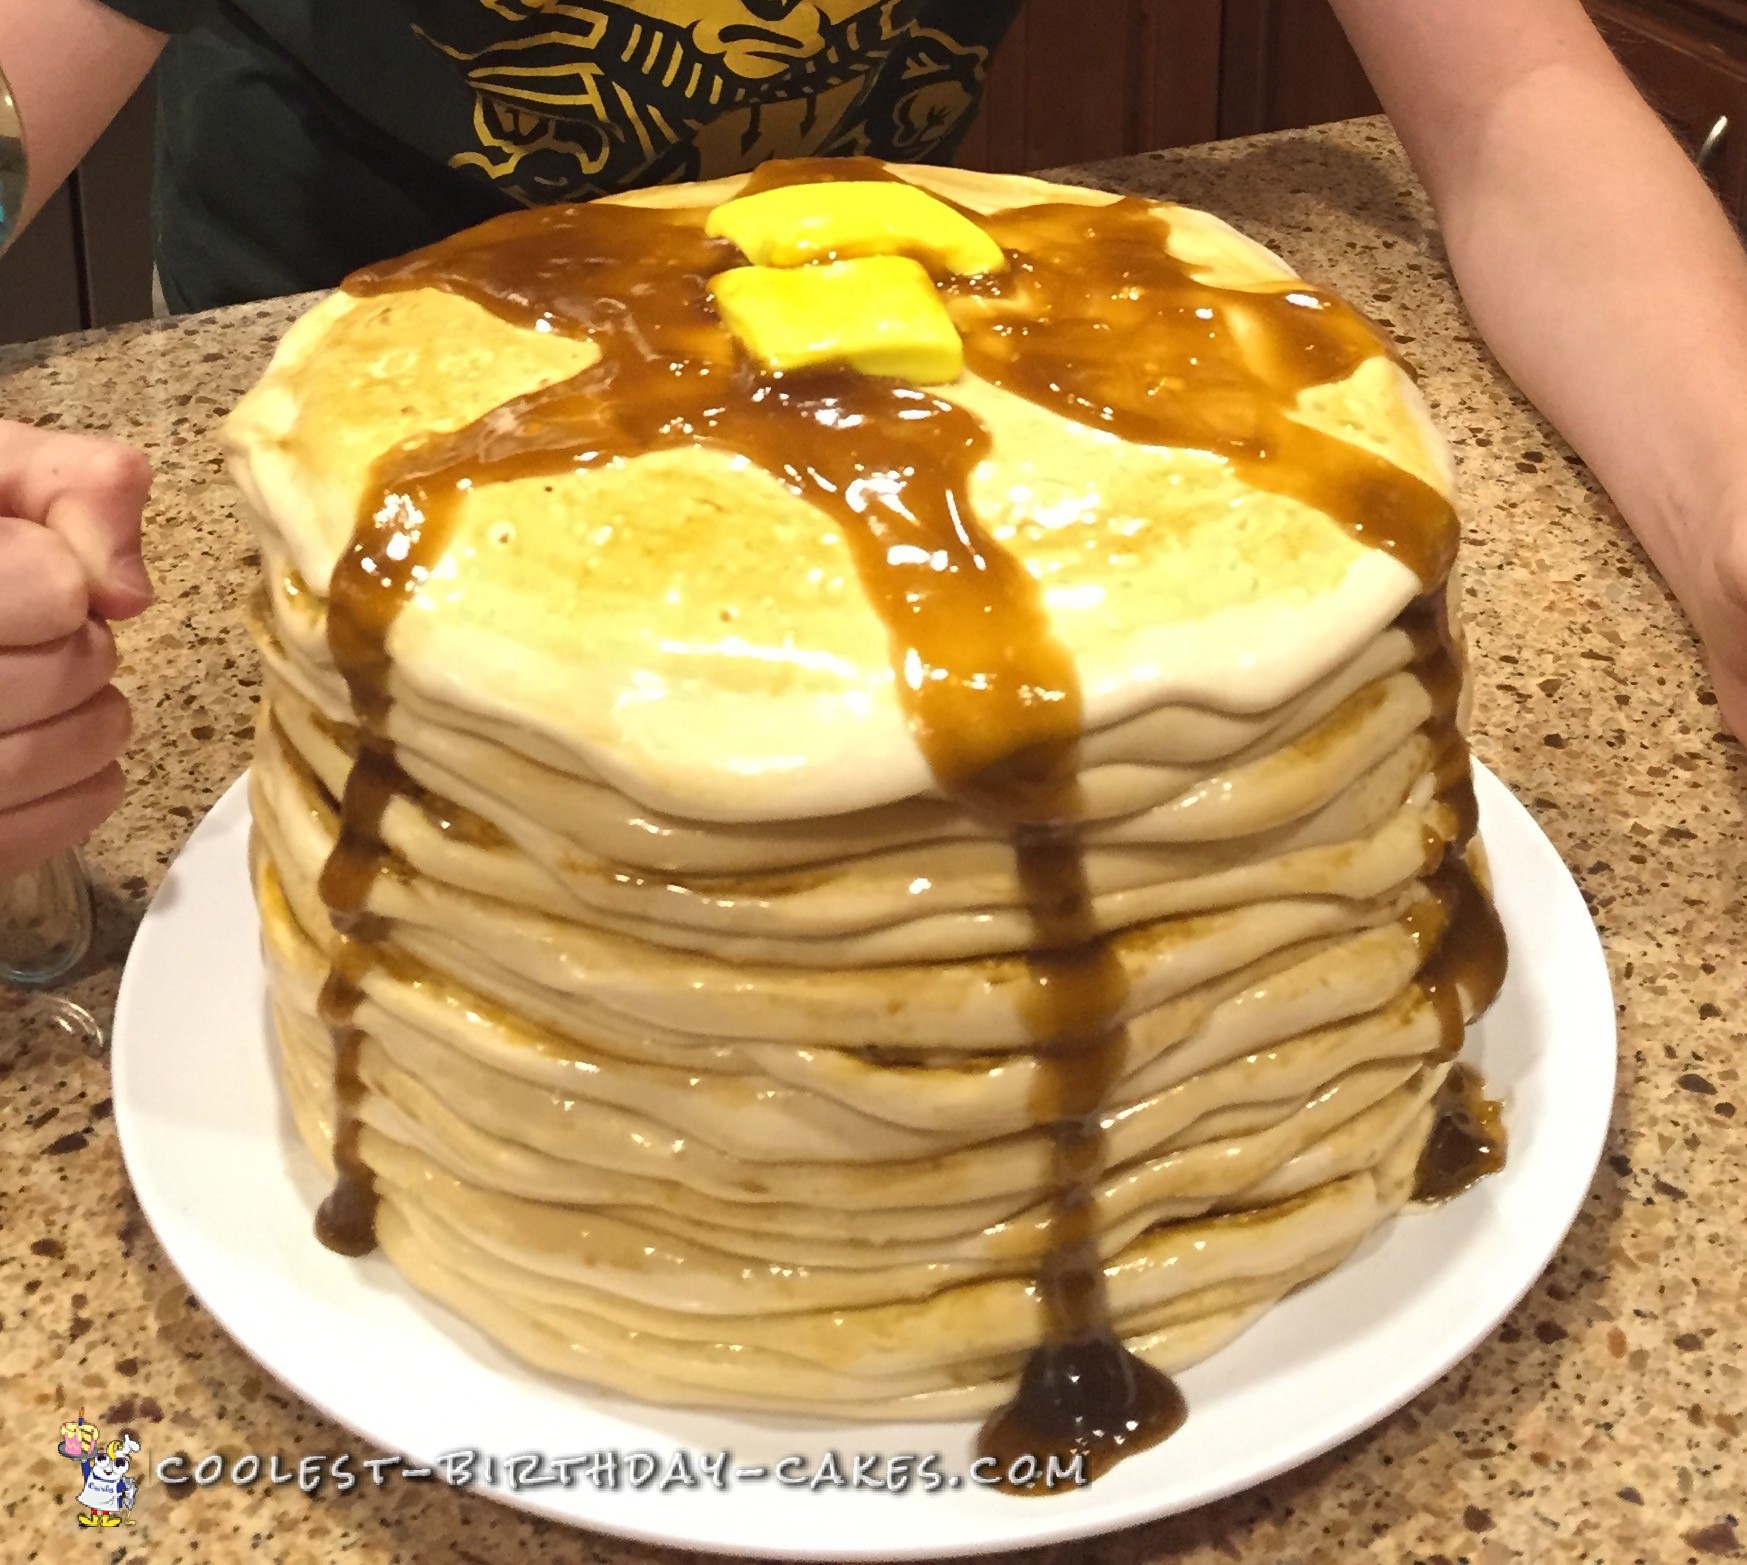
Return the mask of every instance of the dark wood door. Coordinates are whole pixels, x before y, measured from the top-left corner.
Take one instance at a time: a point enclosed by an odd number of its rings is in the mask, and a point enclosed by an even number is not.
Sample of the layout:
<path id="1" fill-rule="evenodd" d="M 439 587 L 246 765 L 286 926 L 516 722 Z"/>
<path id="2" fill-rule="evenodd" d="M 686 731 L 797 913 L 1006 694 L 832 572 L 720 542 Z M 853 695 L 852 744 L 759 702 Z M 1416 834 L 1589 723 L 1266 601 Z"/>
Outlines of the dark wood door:
<path id="1" fill-rule="evenodd" d="M 77 211 L 73 188 L 67 187 L 56 193 L 0 261 L 0 343 L 17 342 L 80 329 L 84 324 L 84 293 L 80 274 Z"/>
<path id="2" fill-rule="evenodd" d="M 1589 9 L 1619 58 L 1677 137 L 1702 167 L 1737 224 L 1747 230 L 1747 0 L 1705 0 L 1702 5 L 1665 6 L 1640 0 L 1590 0 Z"/>
<path id="3" fill-rule="evenodd" d="M 1300 127 L 1380 112 L 1380 103 L 1327 0 L 1224 0 L 1218 135 L 1227 137 Z"/>
<path id="4" fill-rule="evenodd" d="M 122 110 L 66 185 L 57 193 L 0 262 L 0 344 L 144 318 L 151 313 L 150 201 L 155 102 L 149 82 Z"/>
<path id="5" fill-rule="evenodd" d="M 116 117 L 82 164 L 78 175 L 81 216 L 80 251 L 89 326 L 108 326 L 149 317 L 152 307 L 151 193 L 155 146 L 155 93 L 149 80 Z"/>
<path id="6" fill-rule="evenodd" d="M 983 110 L 961 149 L 959 161 L 966 166 L 1003 171 L 1039 169 L 1208 140 L 1218 134 L 1219 53 L 1222 0 L 1029 0 L 992 65 Z"/>
<path id="7" fill-rule="evenodd" d="M 1682 7 L 1689 15 L 1718 24 L 1739 39 L 1747 38 L 1747 0 L 1683 0 Z M 1658 0 L 1650 0 L 1654 5 Z"/>

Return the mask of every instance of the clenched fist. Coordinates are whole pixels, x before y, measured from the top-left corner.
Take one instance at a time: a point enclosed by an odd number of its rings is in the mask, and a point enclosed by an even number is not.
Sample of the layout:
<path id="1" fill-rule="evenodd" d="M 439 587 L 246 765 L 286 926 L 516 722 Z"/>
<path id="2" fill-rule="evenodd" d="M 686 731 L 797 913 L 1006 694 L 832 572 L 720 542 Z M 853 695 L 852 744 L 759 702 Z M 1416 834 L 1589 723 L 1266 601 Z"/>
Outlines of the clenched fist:
<path id="1" fill-rule="evenodd" d="M 139 452 L 117 442 L 0 422 L 0 877 L 29 867 L 86 837 L 119 804 L 124 784 L 117 760 L 131 732 L 128 704 L 111 683 L 117 662 L 107 621 L 132 617 L 150 604 L 153 592 L 140 555 L 140 519 L 152 480 L 149 464 Z"/>

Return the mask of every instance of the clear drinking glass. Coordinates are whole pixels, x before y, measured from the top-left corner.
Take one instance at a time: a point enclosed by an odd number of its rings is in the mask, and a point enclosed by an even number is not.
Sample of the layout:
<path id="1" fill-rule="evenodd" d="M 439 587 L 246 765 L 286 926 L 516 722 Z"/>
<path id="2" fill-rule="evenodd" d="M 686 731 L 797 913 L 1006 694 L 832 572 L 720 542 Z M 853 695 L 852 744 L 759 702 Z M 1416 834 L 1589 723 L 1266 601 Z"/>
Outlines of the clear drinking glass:
<path id="1" fill-rule="evenodd" d="M 84 957 L 91 944 L 93 925 L 90 883 L 77 851 L 70 848 L 31 870 L 0 880 L 0 1021 L 6 1024 L 0 1031 L 13 1032 L 18 1021 L 27 1024 L 33 1019 L 89 1049 L 101 1050 L 105 1043 L 102 1028 L 88 1010 L 63 996 L 40 992 L 66 975 Z"/>
<path id="2" fill-rule="evenodd" d="M 77 851 L 70 848 L 33 869 L 0 881 L 0 980 L 30 987 L 47 986 L 65 976 L 89 950 L 92 934 L 92 908 L 89 882 Z"/>

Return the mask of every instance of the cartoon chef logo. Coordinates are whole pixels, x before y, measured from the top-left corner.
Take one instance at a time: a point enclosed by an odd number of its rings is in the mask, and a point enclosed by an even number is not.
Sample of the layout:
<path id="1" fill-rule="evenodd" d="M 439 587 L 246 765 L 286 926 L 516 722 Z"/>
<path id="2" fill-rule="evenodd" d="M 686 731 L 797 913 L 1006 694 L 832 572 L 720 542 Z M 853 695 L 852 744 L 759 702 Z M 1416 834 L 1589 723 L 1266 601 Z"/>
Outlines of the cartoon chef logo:
<path id="1" fill-rule="evenodd" d="M 100 1445 L 100 1430 L 81 1415 L 60 1425 L 57 1451 L 64 1457 L 79 1463 L 83 1483 L 75 1501 L 80 1508 L 76 1524 L 82 1527 L 115 1527 L 132 1520 L 125 1515 L 135 1504 L 139 1482 L 134 1473 L 146 1468 L 140 1444 L 130 1431 L 123 1430 L 115 1437 Z"/>

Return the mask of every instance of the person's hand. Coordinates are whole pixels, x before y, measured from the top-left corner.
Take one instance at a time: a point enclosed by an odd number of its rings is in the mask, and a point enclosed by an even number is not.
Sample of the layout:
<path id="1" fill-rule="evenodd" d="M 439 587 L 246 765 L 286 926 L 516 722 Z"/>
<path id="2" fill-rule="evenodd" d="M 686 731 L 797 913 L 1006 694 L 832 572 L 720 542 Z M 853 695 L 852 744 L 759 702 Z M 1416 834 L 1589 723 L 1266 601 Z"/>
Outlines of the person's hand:
<path id="1" fill-rule="evenodd" d="M 0 877 L 25 869 L 82 840 L 114 810 L 123 795 L 123 777 L 117 760 L 130 735 L 128 703 L 110 682 L 117 666 L 114 643 L 105 621 L 135 616 L 152 602 L 152 588 L 140 555 L 140 520 L 151 482 L 151 467 L 141 453 L 116 441 L 44 431 L 0 421 Z"/>

